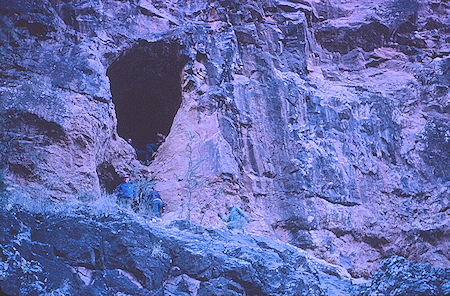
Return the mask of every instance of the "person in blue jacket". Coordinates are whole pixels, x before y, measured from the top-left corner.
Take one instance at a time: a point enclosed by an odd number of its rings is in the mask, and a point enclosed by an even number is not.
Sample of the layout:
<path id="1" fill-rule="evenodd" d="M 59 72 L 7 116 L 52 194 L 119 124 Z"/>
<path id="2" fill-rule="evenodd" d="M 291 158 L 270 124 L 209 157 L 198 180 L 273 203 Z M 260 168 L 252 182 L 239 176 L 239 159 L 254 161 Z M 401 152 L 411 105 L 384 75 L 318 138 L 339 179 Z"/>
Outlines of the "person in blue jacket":
<path id="1" fill-rule="evenodd" d="M 136 190 L 134 184 L 130 183 L 130 179 L 129 175 L 124 175 L 123 178 L 123 183 L 117 186 L 114 192 L 114 193 L 117 197 L 120 205 L 126 207 L 130 205 L 134 198 L 136 194 Z"/>
<path id="2" fill-rule="evenodd" d="M 153 216 L 152 221 L 154 222 L 158 220 L 161 220 L 161 213 L 160 213 L 165 205 L 160 195 L 157 191 L 153 190 L 149 190 L 149 195 L 151 195 L 151 200 L 154 218 Z"/>
<path id="3" fill-rule="evenodd" d="M 157 133 L 157 142 L 155 143 L 146 144 L 146 149 L 149 154 L 150 154 L 151 158 L 153 158 L 155 154 L 159 147 L 160 146 L 161 146 L 164 141 L 165 141 L 166 137 L 165 135 L 161 133 Z"/>
<path id="4" fill-rule="evenodd" d="M 223 218 L 219 213 L 218 215 L 221 220 L 227 223 L 227 228 L 233 231 L 234 230 L 244 233 L 244 218 L 247 223 L 251 221 L 250 220 L 243 210 L 236 206 L 231 206 L 227 201 L 226 206 L 226 207 L 229 211 L 229 213 L 228 218 Z"/>
<path id="5" fill-rule="evenodd" d="M 152 153 L 146 150 L 142 150 L 135 146 L 131 138 L 128 138 L 127 141 L 133 148 L 135 151 L 137 159 L 141 162 L 146 165 L 149 165 L 151 160 L 152 154 Z"/>

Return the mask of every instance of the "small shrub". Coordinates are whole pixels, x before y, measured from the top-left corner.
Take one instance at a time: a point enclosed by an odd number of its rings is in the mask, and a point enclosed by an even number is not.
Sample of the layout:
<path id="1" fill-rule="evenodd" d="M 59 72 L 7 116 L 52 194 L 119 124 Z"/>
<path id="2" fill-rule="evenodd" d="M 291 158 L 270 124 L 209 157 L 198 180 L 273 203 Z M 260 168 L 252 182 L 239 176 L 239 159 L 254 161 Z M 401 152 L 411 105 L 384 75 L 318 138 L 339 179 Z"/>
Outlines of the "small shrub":
<path id="1" fill-rule="evenodd" d="M 161 245 L 157 243 L 152 246 L 151 256 L 157 258 L 158 258 L 162 260 L 164 259 L 168 259 L 170 256 L 166 253 Z"/>
<path id="2" fill-rule="evenodd" d="M 91 193 L 84 191 L 80 191 L 76 193 L 75 198 L 76 199 L 82 202 L 88 202 L 93 201 L 95 200 L 95 196 Z"/>
<path id="3" fill-rule="evenodd" d="M 118 213 L 120 208 L 116 201 L 116 199 L 115 195 L 111 194 L 102 194 L 99 198 L 89 203 L 89 208 L 92 213 L 97 216 L 108 216 L 115 213 Z"/>
<path id="4" fill-rule="evenodd" d="M 11 189 L 8 193 L 9 198 L 7 207 L 5 208 L 8 210 L 15 207 L 19 207 L 24 209 L 30 212 L 35 213 L 47 214 L 53 213 L 56 211 L 55 207 L 55 203 L 47 198 L 43 198 L 39 199 L 31 197 L 29 193 L 20 187 L 16 187 Z"/>
<path id="5" fill-rule="evenodd" d="M 194 192 L 204 185 L 204 180 L 201 180 L 199 176 L 200 168 L 202 163 L 207 160 L 207 158 L 195 159 L 193 157 L 193 149 L 192 145 L 195 139 L 195 137 L 192 133 L 188 133 L 189 140 L 187 146 L 186 150 L 188 159 L 188 167 L 185 173 L 184 177 L 182 177 L 175 175 L 178 180 L 185 180 L 186 200 L 182 199 L 180 208 L 181 210 L 180 214 L 180 218 L 182 218 L 185 204 L 186 202 L 187 212 L 187 220 L 189 221 L 191 220 L 192 202 L 192 197 Z"/>
<path id="6" fill-rule="evenodd" d="M 147 178 L 142 177 L 138 177 L 130 182 L 135 186 L 136 192 L 136 196 L 134 202 L 133 207 L 136 212 L 148 213 L 152 213 L 152 205 L 150 192 L 154 189 L 155 182 Z"/>

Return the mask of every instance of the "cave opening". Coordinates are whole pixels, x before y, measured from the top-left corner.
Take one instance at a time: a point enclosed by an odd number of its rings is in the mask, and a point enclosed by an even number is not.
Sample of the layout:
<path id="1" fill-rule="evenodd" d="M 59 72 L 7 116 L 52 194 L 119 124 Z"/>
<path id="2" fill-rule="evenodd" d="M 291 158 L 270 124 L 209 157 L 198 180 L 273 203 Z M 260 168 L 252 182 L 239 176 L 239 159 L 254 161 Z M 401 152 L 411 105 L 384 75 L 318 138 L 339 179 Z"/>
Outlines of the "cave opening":
<path id="1" fill-rule="evenodd" d="M 134 147 L 144 150 L 147 143 L 157 143 L 157 133 L 161 133 L 167 136 L 171 128 L 175 116 L 180 106 L 182 98 L 181 83 L 181 72 L 187 60 L 180 53 L 180 45 L 172 41 L 160 41 L 151 43 L 141 40 L 136 45 L 122 53 L 110 66 L 106 72 L 110 80 L 110 86 L 112 97 L 116 109 L 117 123 L 117 133 L 126 140 L 131 139 Z"/>

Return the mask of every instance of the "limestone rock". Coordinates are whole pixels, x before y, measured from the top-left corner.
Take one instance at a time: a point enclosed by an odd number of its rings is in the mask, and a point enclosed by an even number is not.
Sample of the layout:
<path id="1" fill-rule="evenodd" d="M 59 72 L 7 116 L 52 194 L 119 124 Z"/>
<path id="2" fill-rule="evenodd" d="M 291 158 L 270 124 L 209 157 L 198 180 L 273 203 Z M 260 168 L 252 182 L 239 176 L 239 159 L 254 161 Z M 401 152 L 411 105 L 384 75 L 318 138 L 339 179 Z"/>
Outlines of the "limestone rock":
<path id="1" fill-rule="evenodd" d="M 120 211 L 108 214 L 96 213 L 82 207 L 73 212 L 66 211 L 50 214 L 33 213 L 19 208 L 7 212 L 2 210 L 0 221 L 0 253 L 3 259 L 0 265 L 0 292 L 7 295 L 52 295 L 57 292 L 66 295 L 191 295 L 392 295 L 446 295 L 449 291 L 449 269 L 434 268 L 427 264 L 413 264 L 400 256 L 394 256 L 384 261 L 370 282 L 353 278 L 342 268 L 311 257 L 304 251 L 287 244 L 278 243 L 262 237 L 237 234 L 227 231 L 202 227 L 183 220 L 174 221 L 168 225 L 149 223 Z"/>
<path id="2" fill-rule="evenodd" d="M 233 234 L 227 231 L 201 227 L 180 219 L 167 226 L 143 223 L 121 213 L 108 216 L 94 216 L 82 210 L 70 215 L 40 215 L 20 210 L 15 214 L 11 212 L 2 212 L 0 236 L 0 255 L 5 259 L 0 266 L 0 292 L 10 295 L 49 295 L 57 292 L 66 295 L 179 295 L 289 295 L 319 295 L 334 293 L 350 295 L 356 288 L 351 285 L 351 277 L 338 267 L 310 257 L 304 251 L 260 237 Z"/>
<path id="3" fill-rule="evenodd" d="M 369 277 L 387 256 L 400 255 L 414 262 L 426 262 L 443 267 L 450 265 L 445 245 L 448 237 L 449 140 L 448 95 L 448 4 L 444 1 L 387 0 L 365 1 L 316 0 L 312 1 L 143 1 L 74 1 L 44 0 L 22 1 L 0 0 L 0 130 L 2 181 L 9 195 L 58 200 L 68 199 L 75 195 L 96 197 L 113 189 L 124 173 L 155 180 L 157 189 L 168 206 L 166 220 L 191 217 L 194 222 L 210 226 L 221 225 L 216 213 L 224 212 L 225 201 L 238 205 L 253 217 L 247 231 L 294 244 L 331 263 L 342 266 L 353 275 Z M 150 166 L 143 166 L 126 140 L 129 136 L 140 146 L 153 141 L 157 130 L 167 135 Z M 227 284 L 224 279 L 218 279 L 203 290 Z M 173 282 L 186 282 L 186 288 L 197 283 L 178 277 Z"/>
<path id="4" fill-rule="evenodd" d="M 446 295 L 450 293 L 450 283 L 449 269 L 440 269 L 431 267 L 429 264 L 412 264 L 402 257 L 394 256 L 383 261 L 379 269 L 370 283 L 367 287 L 362 289 L 361 295 Z"/>

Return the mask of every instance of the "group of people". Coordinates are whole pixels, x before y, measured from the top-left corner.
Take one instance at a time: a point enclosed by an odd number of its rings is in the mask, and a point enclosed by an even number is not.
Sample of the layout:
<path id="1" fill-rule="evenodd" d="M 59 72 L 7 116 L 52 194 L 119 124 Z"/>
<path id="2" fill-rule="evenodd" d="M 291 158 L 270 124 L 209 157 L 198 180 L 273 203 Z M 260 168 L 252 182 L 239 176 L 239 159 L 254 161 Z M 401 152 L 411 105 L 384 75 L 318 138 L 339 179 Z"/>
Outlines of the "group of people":
<path id="1" fill-rule="evenodd" d="M 129 175 L 123 175 L 123 182 L 117 186 L 114 192 L 118 199 L 120 205 L 126 208 L 132 205 L 135 200 L 137 193 L 134 185 L 130 181 Z M 148 190 L 146 200 L 150 201 L 152 208 L 153 216 L 152 220 L 155 221 L 161 220 L 161 214 L 163 210 L 165 205 L 160 195 L 157 191 L 153 190 Z"/>
<path id="2" fill-rule="evenodd" d="M 165 135 L 161 133 L 157 133 L 156 136 L 157 140 L 156 143 L 150 143 L 145 145 L 145 149 L 143 150 L 135 146 L 131 138 L 128 138 L 127 141 L 134 149 L 136 153 L 137 159 L 146 165 L 149 165 L 154 156 L 154 155 L 159 147 L 165 140 L 166 136 Z"/>
<path id="3" fill-rule="evenodd" d="M 137 197 L 136 187 L 131 183 L 129 175 L 124 175 L 122 183 L 118 185 L 114 192 L 118 199 L 120 205 L 127 208 L 141 202 Z M 239 230 L 243 232 L 244 218 L 248 223 L 250 220 L 243 210 L 236 206 L 232 206 L 227 201 L 226 206 L 229 213 L 227 219 L 218 214 L 219 218 L 223 221 L 227 223 L 227 227 L 231 230 Z M 147 165 L 149 164 L 160 145 L 165 141 L 166 136 L 161 133 L 157 133 L 156 137 L 158 142 L 145 145 L 145 150 L 142 150 L 134 146 L 132 139 L 130 137 L 127 141 L 135 150 L 137 158 L 142 162 Z M 156 221 L 161 220 L 161 215 L 165 206 L 165 204 L 157 191 L 153 190 L 146 191 L 147 196 L 140 198 L 151 204 L 153 215 L 152 221 Z"/>
<path id="4" fill-rule="evenodd" d="M 227 218 L 222 217 L 219 213 L 218 215 L 221 220 L 227 223 L 228 229 L 233 230 L 239 231 L 243 232 L 244 220 L 250 223 L 250 220 L 243 210 L 236 206 L 232 206 L 231 204 L 227 202 L 226 207 L 229 213 Z M 131 206 L 136 197 L 137 193 L 134 185 L 130 181 L 129 175 L 123 175 L 123 182 L 117 186 L 114 192 L 118 199 L 120 205 L 126 208 Z M 153 190 L 149 190 L 147 193 L 148 195 L 145 200 L 150 201 L 153 215 L 152 220 L 154 222 L 161 220 L 161 215 L 165 206 L 165 204 L 162 199 L 160 195 L 157 191 Z"/>

